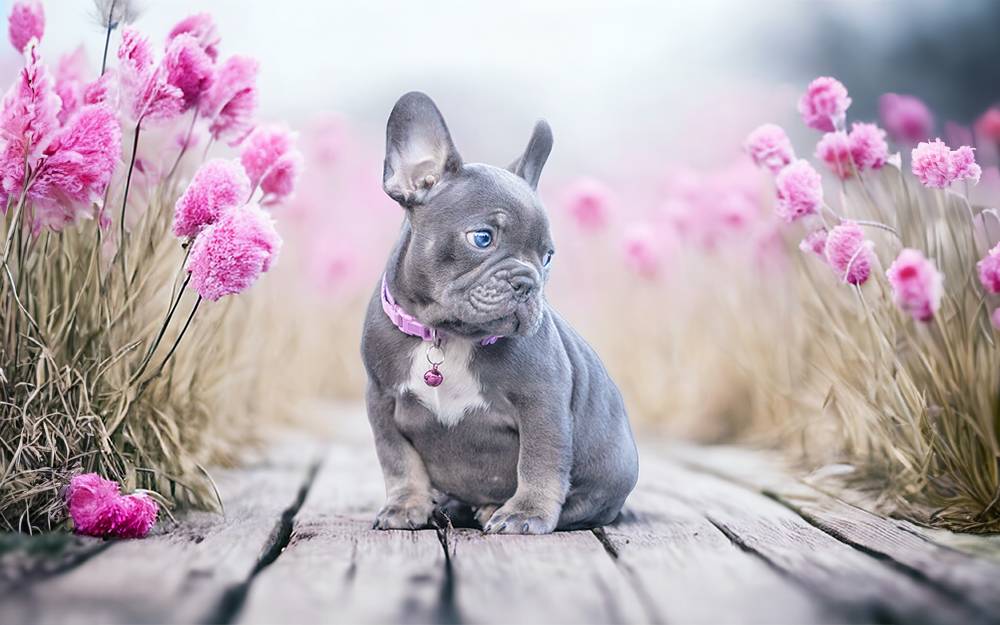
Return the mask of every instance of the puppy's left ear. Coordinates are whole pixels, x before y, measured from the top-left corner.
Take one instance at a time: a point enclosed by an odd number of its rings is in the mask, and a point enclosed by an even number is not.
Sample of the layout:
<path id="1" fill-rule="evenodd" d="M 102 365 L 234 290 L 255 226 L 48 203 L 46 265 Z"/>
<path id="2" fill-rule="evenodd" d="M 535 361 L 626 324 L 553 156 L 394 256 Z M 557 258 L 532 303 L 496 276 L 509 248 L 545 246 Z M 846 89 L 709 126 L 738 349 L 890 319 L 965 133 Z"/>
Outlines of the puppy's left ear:
<path id="1" fill-rule="evenodd" d="M 539 120 L 536 124 L 528 144 L 523 154 L 513 163 L 509 166 L 508 170 L 525 179 L 532 188 L 536 190 L 541 173 L 553 146 L 553 136 L 549 124 L 544 120 Z"/>
<path id="2" fill-rule="evenodd" d="M 459 171 L 463 165 L 462 160 L 453 143 L 444 119 L 434 102 L 425 93 L 411 92 L 402 96 L 397 102 L 388 118 L 386 134 L 386 150 L 383 175 L 383 188 L 388 195 L 405 207 L 410 208 L 424 202 L 431 191 L 442 179 Z"/>

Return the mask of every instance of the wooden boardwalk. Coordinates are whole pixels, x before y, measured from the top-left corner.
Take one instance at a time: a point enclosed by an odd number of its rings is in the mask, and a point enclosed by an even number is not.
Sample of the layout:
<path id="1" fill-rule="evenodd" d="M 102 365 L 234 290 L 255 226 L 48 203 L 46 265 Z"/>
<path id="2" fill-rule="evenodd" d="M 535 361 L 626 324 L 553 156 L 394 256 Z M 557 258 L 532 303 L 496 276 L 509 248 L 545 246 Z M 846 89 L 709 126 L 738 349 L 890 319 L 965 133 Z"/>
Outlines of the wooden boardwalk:
<path id="1" fill-rule="evenodd" d="M 0 624 L 45 623 L 727 623 L 1000 623 L 1000 561 L 996 538 L 956 538 L 864 512 L 792 478 L 763 454 L 729 448 L 645 447 L 640 482 L 619 522 L 602 530 L 562 533 L 542 537 L 484 536 L 475 529 L 376 532 L 369 527 L 384 493 L 371 442 L 361 436 L 328 446 L 299 445 L 238 471 L 223 472 L 216 476 L 227 505 L 226 515 L 190 513 L 178 524 L 144 540 L 108 542 L 69 536 L 3 537 L 0 541 Z"/>

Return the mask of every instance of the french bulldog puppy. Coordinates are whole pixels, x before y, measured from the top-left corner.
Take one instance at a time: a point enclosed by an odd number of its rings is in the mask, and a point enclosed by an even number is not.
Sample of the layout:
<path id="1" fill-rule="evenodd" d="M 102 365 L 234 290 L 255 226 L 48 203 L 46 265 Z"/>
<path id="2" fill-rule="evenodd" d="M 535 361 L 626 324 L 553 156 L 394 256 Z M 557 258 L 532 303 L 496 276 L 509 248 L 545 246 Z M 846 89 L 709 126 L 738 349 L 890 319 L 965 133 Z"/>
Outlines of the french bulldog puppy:
<path id="1" fill-rule="evenodd" d="M 402 230 L 367 310 L 361 347 L 368 378 L 366 406 L 388 497 L 373 526 L 382 529 L 414 529 L 429 526 L 436 505 L 467 505 L 485 532 L 530 534 L 601 526 L 615 519 L 638 477 L 637 451 L 621 396 L 595 352 L 547 303 L 542 293 L 555 252 L 547 216 L 535 188 L 554 141 L 548 123 L 539 120 L 523 154 L 507 169 L 462 161 L 440 112 L 428 95 L 412 92 L 400 97 L 388 119 L 383 183 L 385 192 L 406 210 Z"/>

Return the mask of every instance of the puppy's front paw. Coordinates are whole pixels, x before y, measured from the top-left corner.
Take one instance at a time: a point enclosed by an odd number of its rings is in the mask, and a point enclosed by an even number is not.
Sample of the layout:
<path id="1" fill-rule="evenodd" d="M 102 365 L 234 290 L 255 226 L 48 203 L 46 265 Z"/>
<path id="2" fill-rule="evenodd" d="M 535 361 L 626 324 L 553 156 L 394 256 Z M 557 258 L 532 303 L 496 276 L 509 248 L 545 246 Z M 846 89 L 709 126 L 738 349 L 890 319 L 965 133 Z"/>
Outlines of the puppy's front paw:
<path id="1" fill-rule="evenodd" d="M 528 501 L 517 501 L 512 499 L 498 509 L 493 514 L 483 528 L 485 533 L 524 534 L 540 534 L 551 533 L 555 528 L 558 521 L 559 510 L 550 511 L 541 506 Z"/>
<path id="2" fill-rule="evenodd" d="M 388 501 L 379 512 L 373 525 L 374 529 L 386 530 L 393 529 L 403 529 L 414 530 L 428 527 L 434 508 L 434 504 L 430 497 L 407 497 L 409 498 Z"/>

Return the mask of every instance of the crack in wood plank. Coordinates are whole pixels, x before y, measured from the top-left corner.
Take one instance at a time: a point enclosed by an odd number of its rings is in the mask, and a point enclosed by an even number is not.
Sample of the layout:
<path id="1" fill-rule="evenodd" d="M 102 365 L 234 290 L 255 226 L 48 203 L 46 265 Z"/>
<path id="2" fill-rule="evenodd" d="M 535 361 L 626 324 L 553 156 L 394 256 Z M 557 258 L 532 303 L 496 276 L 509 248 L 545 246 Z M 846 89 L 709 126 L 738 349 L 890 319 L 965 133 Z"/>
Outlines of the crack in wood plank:
<path id="1" fill-rule="evenodd" d="M 618 548 L 608 536 L 604 527 L 599 527 L 591 531 L 620 572 L 630 585 L 641 603 L 643 609 L 650 623 L 654 625 L 664 625 L 666 621 L 660 612 L 649 590 L 630 564 L 621 560 Z"/>

